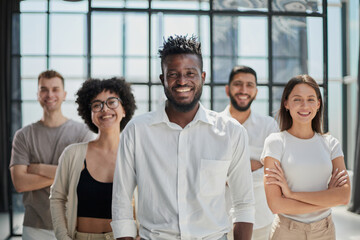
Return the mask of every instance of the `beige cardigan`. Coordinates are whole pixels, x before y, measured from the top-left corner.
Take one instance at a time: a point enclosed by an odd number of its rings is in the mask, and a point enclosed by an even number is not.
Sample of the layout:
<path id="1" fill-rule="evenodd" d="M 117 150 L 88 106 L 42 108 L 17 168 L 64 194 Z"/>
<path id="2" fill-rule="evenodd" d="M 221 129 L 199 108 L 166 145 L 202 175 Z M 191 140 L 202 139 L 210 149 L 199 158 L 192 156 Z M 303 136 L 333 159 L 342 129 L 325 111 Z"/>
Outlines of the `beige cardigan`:
<path id="1" fill-rule="evenodd" d="M 88 144 L 88 142 L 84 143 L 79 143 L 70 145 L 64 150 L 59 159 L 59 165 L 58 165 L 55 177 L 54 182 L 50 189 L 50 206 L 54 230 L 57 240 L 69 240 L 74 239 L 77 219 L 77 207 L 78 203 L 77 194 L 77 186 L 83 166 L 86 155 Z"/>

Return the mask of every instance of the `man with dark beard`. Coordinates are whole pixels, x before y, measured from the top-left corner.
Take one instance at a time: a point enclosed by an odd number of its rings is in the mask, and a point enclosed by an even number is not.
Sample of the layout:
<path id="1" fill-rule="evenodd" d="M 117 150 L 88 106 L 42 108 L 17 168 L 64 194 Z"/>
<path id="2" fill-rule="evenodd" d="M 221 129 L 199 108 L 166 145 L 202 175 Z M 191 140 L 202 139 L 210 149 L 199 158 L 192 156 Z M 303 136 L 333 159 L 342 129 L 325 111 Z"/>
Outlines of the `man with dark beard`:
<path id="1" fill-rule="evenodd" d="M 226 92 L 230 99 L 230 105 L 226 107 L 222 114 L 233 117 L 246 128 L 249 139 L 251 168 L 253 177 L 255 204 L 255 224 L 254 224 L 252 240 L 267 240 L 271 229 L 271 224 L 273 220 L 273 215 L 267 204 L 263 182 L 263 166 L 260 161 L 260 157 L 263 149 L 265 138 L 271 133 L 279 131 L 276 121 L 271 117 L 267 116 L 263 116 L 252 111 L 250 107 L 258 92 L 257 85 L 257 77 L 256 73 L 252 68 L 245 66 L 235 66 L 231 71 L 228 84 L 225 88 Z"/>
<path id="2" fill-rule="evenodd" d="M 138 204 L 137 219 L 139 223 L 139 234 L 142 239 L 155 239 L 159 240 L 186 239 L 227 240 L 227 234 L 231 229 L 229 214 L 226 210 L 225 189 L 227 182 L 231 196 L 231 217 L 234 224 L 234 239 L 238 240 L 243 239 L 250 240 L 254 221 L 253 192 L 248 143 L 245 129 L 235 120 L 204 108 L 199 101 L 206 75 L 203 69 L 201 46 L 195 37 L 176 36 L 167 38 L 160 52 L 162 72 L 160 78 L 167 100 L 164 105 L 156 111 L 139 116 L 130 121 L 122 133 L 113 184 L 112 219 L 111 225 L 116 239 L 133 239 L 136 235 L 136 226 L 134 222 L 131 203 L 134 189 L 138 185 Z"/>

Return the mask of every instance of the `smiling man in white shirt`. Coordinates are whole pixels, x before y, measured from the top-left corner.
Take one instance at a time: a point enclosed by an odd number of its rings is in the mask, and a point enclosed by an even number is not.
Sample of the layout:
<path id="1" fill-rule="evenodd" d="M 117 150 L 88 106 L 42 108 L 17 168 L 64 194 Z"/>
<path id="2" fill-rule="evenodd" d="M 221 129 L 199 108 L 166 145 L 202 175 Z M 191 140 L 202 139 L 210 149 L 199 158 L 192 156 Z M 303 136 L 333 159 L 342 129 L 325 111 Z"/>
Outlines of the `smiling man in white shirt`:
<path id="1" fill-rule="evenodd" d="M 258 91 L 257 86 L 257 76 L 255 71 L 251 68 L 247 66 L 235 66 L 232 70 L 229 77 L 229 83 L 225 86 L 226 93 L 230 99 L 230 103 L 222 113 L 223 114 L 234 118 L 246 128 L 249 138 L 250 155 L 251 163 L 251 167 L 253 178 L 255 202 L 255 219 L 252 240 L 267 240 L 269 236 L 273 219 L 273 215 L 267 204 L 264 188 L 263 179 L 263 166 L 260 161 L 260 158 L 266 137 L 272 133 L 280 131 L 276 122 L 271 116 L 264 116 L 252 111 L 251 110 L 251 105 L 256 96 Z"/>
<path id="2" fill-rule="evenodd" d="M 250 240 L 254 221 L 254 201 L 248 144 L 248 140 L 245 129 L 235 120 L 204 108 L 199 101 L 206 75 L 203 69 L 201 46 L 195 37 L 174 36 L 167 39 L 159 52 L 161 59 L 162 73 L 160 77 L 167 100 L 159 110 L 136 117 L 130 122 L 122 133 L 113 182 L 112 225 L 115 239 L 133 239 L 137 233 L 136 225 L 133 218 L 132 201 L 134 189 L 138 185 L 138 206 L 137 219 L 139 223 L 139 234 L 142 239 L 183 239 L 190 240 L 201 239 L 212 240 L 227 239 L 226 235 L 231 229 L 229 214 L 226 210 L 225 187 L 228 182 L 232 200 L 231 215 L 234 225 L 234 239 L 238 240 L 243 239 Z"/>

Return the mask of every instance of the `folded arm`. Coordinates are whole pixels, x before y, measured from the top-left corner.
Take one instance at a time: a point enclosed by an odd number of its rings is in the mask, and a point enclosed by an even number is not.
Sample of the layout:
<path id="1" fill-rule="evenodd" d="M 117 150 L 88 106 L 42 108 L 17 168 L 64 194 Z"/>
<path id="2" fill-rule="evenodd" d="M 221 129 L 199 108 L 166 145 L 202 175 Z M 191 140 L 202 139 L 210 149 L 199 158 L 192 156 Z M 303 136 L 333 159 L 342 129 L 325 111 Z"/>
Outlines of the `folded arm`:
<path id="1" fill-rule="evenodd" d="M 251 171 L 253 172 L 263 167 L 262 163 L 260 161 L 251 159 Z"/>
<path id="2" fill-rule="evenodd" d="M 265 191 L 268 204 L 269 207 L 274 214 L 279 214 L 277 213 L 286 214 L 303 214 L 323 210 L 328 208 L 321 206 L 303 202 L 298 200 L 288 198 L 283 195 L 282 190 L 280 186 L 275 184 L 269 184 L 266 182 L 276 181 L 276 178 L 269 176 L 264 178 Z M 269 174 L 267 169 L 275 169 L 276 167 L 275 162 L 280 166 L 280 162 L 276 159 L 271 157 L 266 157 L 264 163 L 266 174 Z"/>
<path id="3" fill-rule="evenodd" d="M 329 208 L 335 206 L 340 205 L 344 205 L 348 203 L 350 199 L 350 182 L 345 166 L 344 159 L 343 157 L 339 157 L 332 160 L 333 166 L 333 172 L 337 171 L 340 173 L 336 174 L 341 178 L 338 179 L 344 179 L 340 182 L 344 183 L 342 186 L 330 188 L 322 191 L 312 192 L 292 192 L 289 197 L 289 198 L 307 203 Z"/>
<path id="4" fill-rule="evenodd" d="M 44 188 L 50 186 L 53 182 L 53 178 L 50 178 L 36 174 L 35 174 L 28 172 L 28 166 L 26 165 L 15 165 L 11 167 L 10 166 L 10 171 L 12 180 L 15 188 L 17 192 L 23 192 L 36 190 Z"/>
<path id="5" fill-rule="evenodd" d="M 342 204 L 347 204 L 350 197 L 350 190 L 349 179 L 346 171 L 343 157 L 336 158 L 332 161 L 333 165 L 333 174 L 329 184 L 328 189 L 322 191 L 308 192 L 295 192 L 291 191 L 287 184 L 284 174 L 279 162 L 275 158 L 267 157 L 265 180 L 265 190 L 268 189 L 269 193 L 266 192 L 268 198 L 268 194 L 270 198 L 268 200 L 269 206 L 271 205 L 270 200 L 276 209 L 280 208 L 283 210 L 288 206 L 290 206 L 290 214 L 297 214 L 291 211 L 291 208 L 299 206 L 296 210 L 301 211 L 302 207 L 306 207 L 302 210 L 307 210 L 307 205 L 309 205 L 311 211 L 311 207 L 319 208 L 318 210 L 325 209 Z M 296 201 L 291 204 L 289 200 Z M 297 202 L 303 204 L 298 206 Z M 285 213 L 284 211 L 279 213 Z"/>
<path id="6" fill-rule="evenodd" d="M 55 177 L 57 166 L 57 165 L 44 164 L 40 163 L 33 163 L 29 165 L 27 170 L 28 172 L 28 173 L 40 175 L 47 178 L 54 179 Z"/>

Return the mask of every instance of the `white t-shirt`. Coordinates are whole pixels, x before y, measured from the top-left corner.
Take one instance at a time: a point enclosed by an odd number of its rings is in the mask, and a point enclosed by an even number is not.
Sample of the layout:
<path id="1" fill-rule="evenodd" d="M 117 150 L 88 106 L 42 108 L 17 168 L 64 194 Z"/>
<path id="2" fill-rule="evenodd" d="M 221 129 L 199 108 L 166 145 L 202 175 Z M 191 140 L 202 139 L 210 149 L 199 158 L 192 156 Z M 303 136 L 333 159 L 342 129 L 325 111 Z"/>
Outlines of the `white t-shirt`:
<path id="1" fill-rule="evenodd" d="M 272 133 L 279 131 L 278 125 L 274 118 L 267 116 L 261 115 L 252 111 L 247 119 L 242 125 L 246 128 L 249 139 L 250 159 L 260 161 L 261 153 L 262 153 L 265 139 Z M 255 221 L 253 229 L 258 229 L 266 226 L 272 223 L 274 216 L 267 204 L 263 181 L 264 170 L 263 167 L 253 172 L 252 172 L 255 202 Z M 231 117 L 228 105 L 222 113 L 226 115 Z"/>
<path id="2" fill-rule="evenodd" d="M 281 131 L 283 132 L 271 134 L 265 141 L 264 149 L 261 158 L 262 163 L 265 157 L 271 157 L 280 161 L 286 177 L 289 188 L 295 192 L 310 192 L 326 190 L 332 173 L 332 160 L 343 155 L 342 149 L 338 140 L 330 135 L 326 134 L 323 135 L 315 133 L 313 137 L 309 139 L 300 139 L 292 135 L 286 131 Z M 331 213 L 331 209 L 330 209 L 304 214 L 292 215 L 282 215 L 294 220 L 306 223 L 314 222 L 322 219 L 326 217 Z"/>

